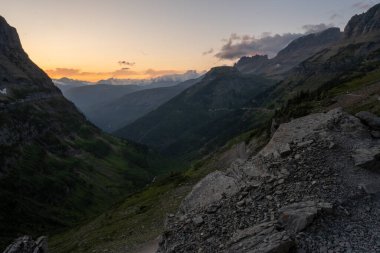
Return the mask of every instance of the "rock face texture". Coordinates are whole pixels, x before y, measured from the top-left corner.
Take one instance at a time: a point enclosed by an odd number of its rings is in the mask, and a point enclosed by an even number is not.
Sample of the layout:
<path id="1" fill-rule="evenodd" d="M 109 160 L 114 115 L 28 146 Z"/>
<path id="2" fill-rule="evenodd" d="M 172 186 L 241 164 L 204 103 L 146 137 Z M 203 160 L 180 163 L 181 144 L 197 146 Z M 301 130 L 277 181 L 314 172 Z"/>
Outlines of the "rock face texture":
<path id="1" fill-rule="evenodd" d="M 45 237 L 39 237 L 35 242 L 31 237 L 27 236 L 24 236 L 17 239 L 10 245 L 9 245 L 3 253 L 48 253 L 47 238 Z"/>
<path id="2" fill-rule="evenodd" d="M 281 125 L 271 140 L 262 151 L 237 167 L 233 167 L 223 174 L 217 172 L 208 176 L 196 186 L 191 194 L 182 202 L 182 207 L 176 216 L 169 218 L 166 231 L 163 235 L 158 252 L 312 252 L 380 252 L 380 170 L 370 162 L 365 166 L 358 166 L 355 156 L 358 150 L 376 150 L 380 145 L 380 141 L 371 135 L 371 127 L 358 118 L 337 109 L 329 112 L 310 115 Z M 233 191 L 226 193 L 225 177 L 232 181 L 237 188 Z M 204 196 L 219 196 L 209 202 L 204 200 Z"/>
<path id="3" fill-rule="evenodd" d="M 346 39 L 347 38 L 353 38 L 365 35 L 369 35 L 373 33 L 378 33 L 380 30 L 380 5 L 376 5 L 367 12 L 367 13 L 359 15 L 355 15 L 350 21 L 346 27 L 344 31 Z"/>

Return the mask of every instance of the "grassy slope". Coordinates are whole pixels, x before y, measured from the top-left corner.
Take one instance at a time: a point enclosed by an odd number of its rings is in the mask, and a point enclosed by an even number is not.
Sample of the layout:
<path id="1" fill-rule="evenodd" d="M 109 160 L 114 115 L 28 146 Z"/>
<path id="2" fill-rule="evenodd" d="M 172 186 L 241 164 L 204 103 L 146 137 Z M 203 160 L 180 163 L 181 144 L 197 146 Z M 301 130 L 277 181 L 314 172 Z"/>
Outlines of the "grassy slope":
<path id="1" fill-rule="evenodd" d="M 159 180 L 139 193 L 135 194 L 119 205 L 91 221 L 66 232 L 51 237 L 49 244 L 51 252 L 61 253 L 72 252 L 101 252 L 106 249 L 112 252 L 134 252 L 138 246 L 148 241 L 156 239 L 163 231 L 165 218 L 168 213 L 175 213 L 181 201 L 191 189 L 192 185 L 208 173 L 212 171 L 212 166 L 205 165 L 200 169 L 193 169 L 180 173 L 174 173 L 167 177 Z"/>
<path id="2" fill-rule="evenodd" d="M 29 234 L 36 236 L 49 233 L 70 227 L 85 219 L 92 218 L 127 196 L 142 188 L 156 176 L 182 166 L 174 162 L 162 158 L 150 150 L 140 145 L 133 144 L 104 134 L 84 120 L 71 104 L 62 98 L 56 97 L 42 101 L 18 105 L 13 108 L 0 111 L 0 124 L 4 129 L 8 129 L 15 139 L 27 131 L 26 140 L 21 142 L 16 142 L 12 145 L 0 144 L 0 164 L 4 165 L 0 181 L 0 247 L 2 248 L 18 235 Z M 36 134 L 32 137 L 27 137 Z"/>

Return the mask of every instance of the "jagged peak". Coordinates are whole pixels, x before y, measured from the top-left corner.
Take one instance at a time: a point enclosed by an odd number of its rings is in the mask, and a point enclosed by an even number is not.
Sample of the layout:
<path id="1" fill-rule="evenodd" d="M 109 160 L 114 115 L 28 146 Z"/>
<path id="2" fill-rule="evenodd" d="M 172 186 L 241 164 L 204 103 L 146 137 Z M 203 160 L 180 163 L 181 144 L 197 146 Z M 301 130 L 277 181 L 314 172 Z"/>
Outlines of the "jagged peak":
<path id="1" fill-rule="evenodd" d="M 268 55 L 255 55 L 253 56 L 245 56 L 241 57 L 237 63 L 236 62 L 235 66 L 238 66 L 242 64 L 251 63 L 260 63 L 268 61 L 269 59 Z"/>
<path id="2" fill-rule="evenodd" d="M 22 48 L 20 39 L 19 37 L 16 29 L 8 24 L 4 17 L 0 16 L 0 50 L 9 49 L 20 49 Z"/>
<path id="3" fill-rule="evenodd" d="M 352 17 L 346 26 L 344 31 L 345 37 L 347 39 L 359 37 L 364 35 L 380 33 L 380 4 L 376 4 L 366 12 Z"/>
<path id="4" fill-rule="evenodd" d="M 219 76 L 237 73 L 239 72 L 235 67 L 227 66 L 218 66 L 220 67 L 215 67 L 211 68 L 209 72 L 206 73 L 205 78 L 214 78 Z"/>
<path id="5" fill-rule="evenodd" d="M 323 43 L 324 44 L 337 41 L 341 38 L 342 34 L 339 28 L 335 27 L 333 27 L 317 33 L 308 34 L 292 41 L 289 45 L 278 53 L 278 57 L 290 51 L 299 50 L 297 49 L 303 48 L 306 44 L 319 45 Z"/>

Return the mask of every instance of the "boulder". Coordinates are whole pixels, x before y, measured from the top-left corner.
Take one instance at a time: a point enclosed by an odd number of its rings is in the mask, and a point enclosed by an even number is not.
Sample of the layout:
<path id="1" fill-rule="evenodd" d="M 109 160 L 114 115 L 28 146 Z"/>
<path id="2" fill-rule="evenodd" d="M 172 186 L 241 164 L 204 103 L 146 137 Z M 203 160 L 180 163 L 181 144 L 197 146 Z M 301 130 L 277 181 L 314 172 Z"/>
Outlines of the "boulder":
<path id="1" fill-rule="evenodd" d="M 265 157 L 272 156 L 276 157 L 288 155 L 291 152 L 290 143 L 295 143 L 299 148 L 311 145 L 314 141 L 309 137 L 315 134 L 320 134 L 321 136 L 332 129 L 339 129 L 342 133 L 357 136 L 368 134 L 358 118 L 354 117 L 343 112 L 341 108 L 337 108 L 326 113 L 319 113 L 292 120 L 291 122 L 282 124 L 280 126 L 277 130 L 268 144 L 261 150 L 259 154 Z"/>
<path id="2" fill-rule="evenodd" d="M 372 195 L 376 195 L 380 194 L 380 186 L 377 182 L 375 183 L 369 183 L 360 185 L 361 187 L 367 194 Z"/>
<path id="3" fill-rule="evenodd" d="M 355 166 L 358 166 L 362 168 L 376 170 L 380 169 L 380 147 L 371 147 L 369 148 L 362 148 L 356 149 L 353 155 L 352 156 L 354 160 L 355 164 Z"/>
<path id="4" fill-rule="evenodd" d="M 361 121 L 372 129 L 375 130 L 380 130 L 380 117 L 379 117 L 372 113 L 364 111 L 357 113 L 355 116 L 361 120 Z"/>
<path id="5" fill-rule="evenodd" d="M 196 209 L 201 209 L 219 200 L 224 196 L 230 196 L 238 192 L 239 189 L 237 181 L 235 178 L 228 176 L 224 173 L 219 171 L 217 171 L 208 175 L 197 184 L 195 185 L 190 193 L 183 201 L 180 209 L 185 213 L 189 212 Z"/>
<path id="6" fill-rule="evenodd" d="M 325 210 L 330 211 L 332 210 L 332 205 L 328 203 L 317 203 L 313 201 L 307 201 L 303 202 L 295 203 L 279 209 L 280 216 L 279 219 L 279 223 L 286 228 L 285 229 L 291 233 L 297 233 L 305 229 L 308 225 L 312 223 L 312 222 L 316 216 L 321 210 Z"/>
<path id="7" fill-rule="evenodd" d="M 243 230 L 239 230 L 233 234 L 231 239 L 228 244 L 228 248 L 227 252 L 234 253 L 232 252 L 246 253 L 244 252 L 271 253 L 287 253 L 291 247 L 293 247 L 295 244 L 294 240 L 288 235 L 286 231 L 277 231 L 275 222 L 266 222 Z"/>

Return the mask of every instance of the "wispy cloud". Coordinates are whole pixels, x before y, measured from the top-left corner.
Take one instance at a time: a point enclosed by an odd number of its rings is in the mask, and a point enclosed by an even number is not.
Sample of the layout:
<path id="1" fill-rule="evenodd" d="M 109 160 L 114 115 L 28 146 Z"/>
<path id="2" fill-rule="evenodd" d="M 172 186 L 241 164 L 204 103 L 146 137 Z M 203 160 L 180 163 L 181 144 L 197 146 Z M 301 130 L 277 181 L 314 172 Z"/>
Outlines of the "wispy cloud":
<path id="1" fill-rule="evenodd" d="M 123 60 L 122 61 L 118 61 L 118 64 L 122 66 L 134 66 L 135 64 L 135 62 L 131 62 Z"/>
<path id="2" fill-rule="evenodd" d="M 142 73 L 146 75 L 148 75 L 153 78 L 154 77 L 163 76 L 161 75 L 176 74 L 181 73 L 181 71 L 171 70 L 158 70 L 152 69 L 148 69 L 142 72 Z"/>
<path id="3" fill-rule="evenodd" d="M 203 56 L 211 54 L 214 52 L 214 49 L 212 48 L 202 53 L 202 55 L 205 55 Z"/>
<path id="4" fill-rule="evenodd" d="M 330 21 L 334 21 L 338 19 L 341 19 L 342 17 L 343 16 L 337 13 L 332 13 L 330 17 L 329 18 Z"/>
<path id="5" fill-rule="evenodd" d="M 302 28 L 305 32 L 305 34 L 316 33 L 317 33 L 332 27 L 335 25 L 331 24 L 328 24 L 323 23 L 319 24 L 308 24 L 303 26 Z"/>
<path id="6" fill-rule="evenodd" d="M 258 38 L 254 36 L 250 35 L 239 35 L 235 33 L 231 34 L 228 39 L 222 39 L 225 43 L 221 48 L 215 55 L 215 57 L 221 60 L 235 60 L 244 56 L 251 56 L 259 54 L 262 55 L 267 55 L 271 57 L 275 56 L 278 52 L 284 48 L 292 41 L 306 34 L 319 32 L 324 30 L 333 26 L 332 24 L 325 24 L 321 24 L 313 25 L 309 24 L 302 27 L 305 33 L 290 33 L 278 34 L 264 33 Z"/>
<path id="7" fill-rule="evenodd" d="M 373 5 L 372 1 L 362 1 L 358 2 L 352 5 L 353 8 L 364 11 L 368 10 Z"/>

